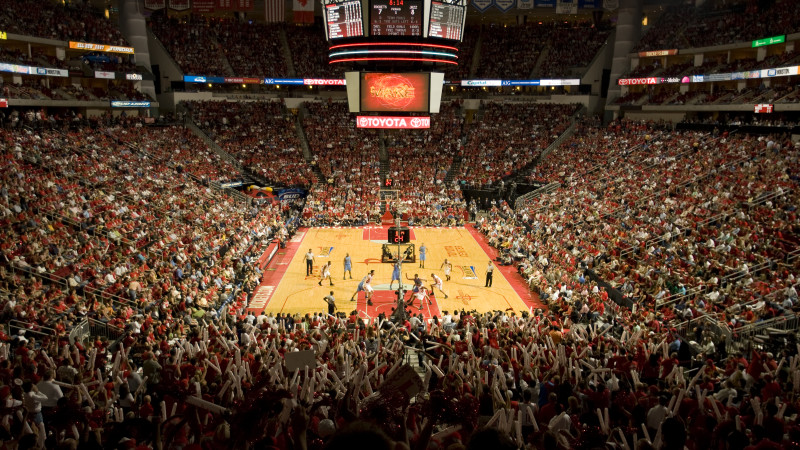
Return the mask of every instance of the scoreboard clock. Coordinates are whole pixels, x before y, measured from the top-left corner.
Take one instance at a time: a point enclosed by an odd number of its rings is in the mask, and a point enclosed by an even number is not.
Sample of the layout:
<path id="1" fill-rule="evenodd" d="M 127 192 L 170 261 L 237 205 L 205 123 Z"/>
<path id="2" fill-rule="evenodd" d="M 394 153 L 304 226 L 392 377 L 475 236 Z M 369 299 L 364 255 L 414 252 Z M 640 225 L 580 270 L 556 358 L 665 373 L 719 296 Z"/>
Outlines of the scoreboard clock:
<path id="1" fill-rule="evenodd" d="M 410 242 L 410 235 L 408 227 L 390 227 L 388 230 L 388 242 L 391 244 L 406 243 Z"/>
<path id="2" fill-rule="evenodd" d="M 408 37 L 417 36 L 422 36 L 423 14 L 423 4 L 422 0 L 372 0 L 370 6 L 370 36 L 404 36 Z"/>

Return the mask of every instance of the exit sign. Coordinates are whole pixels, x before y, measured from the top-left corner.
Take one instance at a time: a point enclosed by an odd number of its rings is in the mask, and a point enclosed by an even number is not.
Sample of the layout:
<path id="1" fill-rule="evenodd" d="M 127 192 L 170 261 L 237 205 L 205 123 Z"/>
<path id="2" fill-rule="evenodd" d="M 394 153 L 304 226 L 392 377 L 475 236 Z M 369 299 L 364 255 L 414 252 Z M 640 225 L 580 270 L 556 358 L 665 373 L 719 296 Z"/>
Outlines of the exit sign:
<path id="1" fill-rule="evenodd" d="M 760 47 L 765 46 L 782 43 L 786 42 L 785 41 L 785 35 L 779 35 L 781 36 L 776 36 L 752 41 L 752 48 Z"/>

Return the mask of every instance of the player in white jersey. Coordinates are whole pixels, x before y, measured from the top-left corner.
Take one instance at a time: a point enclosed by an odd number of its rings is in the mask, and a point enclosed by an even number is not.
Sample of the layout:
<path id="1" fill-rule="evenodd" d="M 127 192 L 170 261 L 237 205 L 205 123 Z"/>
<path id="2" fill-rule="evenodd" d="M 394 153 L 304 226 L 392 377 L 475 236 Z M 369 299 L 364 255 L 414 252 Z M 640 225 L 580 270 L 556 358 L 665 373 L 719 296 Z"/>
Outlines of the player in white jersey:
<path id="1" fill-rule="evenodd" d="M 372 305 L 371 298 L 373 294 L 373 289 L 371 285 L 371 281 L 374 275 L 374 270 L 371 270 L 359 283 L 356 291 L 351 297 L 350 301 L 355 301 L 355 298 L 359 292 L 364 291 L 368 302 L 368 305 Z"/>
<path id="2" fill-rule="evenodd" d="M 445 270 L 444 271 L 445 277 L 448 282 L 451 278 L 450 274 L 451 274 L 452 265 L 446 258 L 440 268 Z"/>
<path id="3" fill-rule="evenodd" d="M 318 284 L 321 286 L 321 283 L 327 279 L 329 280 L 331 286 L 333 286 L 334 285 L 332 281 L 331 272 L 331 263 L 329 260 L 320 270 L 321 278 Z"/>
<path id="4" fill-rule="evenodd" d="M 447 293 L 443 290 L 443 282 L 441 278 L 437 275 L 435 274 L 431 274 L 433 281 L 433 282 L 430 289 L 431 292 L 434 292 L 434 288 L 438 288 L 439 291 L 444 294 L 446 300 L 448 297 Z"/>
<path id="5" fill-rule="evenodd" d="M 422 310 L 425 301 L 427 298 L 428 303 L 432 305 L 432 303 L 425 287 L 421 286 L 419 290 L 413 293 L 409 306 L 413 306 L 416 299 L 419 303 L 419 310 Z"/>

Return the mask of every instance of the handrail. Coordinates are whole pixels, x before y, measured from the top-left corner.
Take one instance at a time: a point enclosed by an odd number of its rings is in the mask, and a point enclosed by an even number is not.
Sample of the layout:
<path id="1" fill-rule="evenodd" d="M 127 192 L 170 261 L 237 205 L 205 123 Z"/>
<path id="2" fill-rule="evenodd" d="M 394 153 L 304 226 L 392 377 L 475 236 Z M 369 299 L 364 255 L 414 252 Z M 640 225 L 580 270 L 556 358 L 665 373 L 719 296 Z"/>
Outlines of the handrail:
<path id="1" fill-rule="evenodd" d="M 70 344 L 74 344 L 77 342 L 84 342 L 89 335 L 88 319 L 84 319 L 84 320 L 77 324 L 73 325 L 73 326 L 69 333 L 69 340 Z"/>
<path id="2" fill-rule="evenodd" d="M 550 183 L 520 196 L 515 199 L 515 210 L 519 210 L 525 207 L 525 203 L 533 199 L 545 194 L 551 193 L 555 191 L 561 187 L 561 183 L 557 182 L 552 182 Z"/>
<path id="3" fill-rule="evenodd" d="M 11 265 L 12 271 L 16 271 L 18 270 L 35 277 L 52 282 L 68 286 L 68 283 L 66 278 L 47 272 L 40 273 L 34 270 Z M 124 306 L 136 308 L 136 305 L 130 300 L 112 293 L 101 291 L 87 285 L 84 289 L 84 293 L 83 297 L 85 298 L 85 292 L 87 287 L 92 291 L 98 291 L 97 297 L 108 299 L 115 303 L 120 304 Z"/>
<path id="4" fill-rule="evenodd" d="M 53 336 L 57 334 L 56 330 L 39 324 L 27 322 L 23 322 L 15 319 L 11 319 L 8 323 L 9 327 L 9 331 L 13 336 L 12 328 L 20 330 L 25 330 L 25 333 L 32 333 L 37 334 L 43 336 Z M 43 331 L 46 330 L 47 332 Z"/>

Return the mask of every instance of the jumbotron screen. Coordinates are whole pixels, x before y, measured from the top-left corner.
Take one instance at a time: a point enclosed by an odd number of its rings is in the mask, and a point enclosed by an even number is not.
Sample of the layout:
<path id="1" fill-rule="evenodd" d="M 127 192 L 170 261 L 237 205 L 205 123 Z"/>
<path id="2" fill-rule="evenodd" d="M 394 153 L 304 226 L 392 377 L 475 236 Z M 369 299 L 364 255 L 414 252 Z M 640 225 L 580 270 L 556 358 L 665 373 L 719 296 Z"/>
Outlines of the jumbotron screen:
<path id="1" fill-rule="evenodd" d="M 360 110 L 372 112 L 428 112 L 430 99 L 430 73 L 374 73 L 360 73 Z"/>
<path id="2" fill-rule="evenodd" d="M 359 37 L 364 36 L 363 27 L 363 18 L 361 0 L 350 0 L 342 2 L 324 5 L 324 10 L 326 25 L 326 35 L 329 40 L 344 38 Z"/>
<path id="3" fill-rule="evenodd" d="M 431 3 L 428 37 L 456 40 L 461 41 L 466 9 L 464 6 L 433 1 Z"/>
<path id="4" fill-rule="evenodd" d="M 422 0 L 371 0 L 370 5 L 370 36 L 404 36 L 409 37 L 422 36 L 423 8 L 423 4 Z"/>

